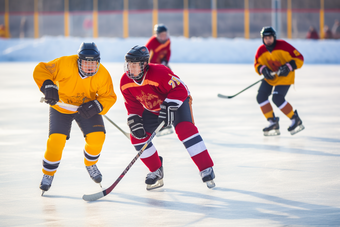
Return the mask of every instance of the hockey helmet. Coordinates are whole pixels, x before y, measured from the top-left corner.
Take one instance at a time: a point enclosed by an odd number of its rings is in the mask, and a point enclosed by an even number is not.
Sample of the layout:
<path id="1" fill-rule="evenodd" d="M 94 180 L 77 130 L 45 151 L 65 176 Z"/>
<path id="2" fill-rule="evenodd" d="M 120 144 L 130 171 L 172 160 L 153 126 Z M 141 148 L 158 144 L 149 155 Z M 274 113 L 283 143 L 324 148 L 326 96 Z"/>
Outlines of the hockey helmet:
<path id="1" fill-rule="evenodd" d="M 263 43 L 270 52 L 273 50 L 276 44 L 276 31 L 270 26 L 266 27 L 263 27 L 260 33 L 261 35 L 262 41 Z M 272 44 L 270 45 L 266 45 L 264 41 L 264 37 L 266 36 L 273 36 L 274 40 Z"/>
<path id="2" fill-rule="evenodd" d="M 161 43 L 162 43 L 162 44 L 166 42 L 169 38 L 168 30 L 165 25 L 161 24 L 156 24 L 154 27 L 154 31 L 156 35 L 157 40 Z"/>
<path id="3" fill-rule="evenodd" d="M 154 31 L 157 35 L 158 34 L 165 31 L 166 32 L 168 30 L 164 24 L 156 24 L 154 27 Z"/>
<path id="4" fill-rule="evenodd" d="M 100 64 L 100 52 L 97 47 L 95 43 L 87 43 L 83 42 L 80 46 L 79 50 L 78 51 L 78 65 L 79 73 L 83 76 L 92 76 L 96 74 L 98 72 Z"/>
<path id="5" fill-rule="evenodd" d="M 276 38 L 276 32 L 272 27 L 268 26 L 269 27 L 263 27 L 261 31 L 261 38 L 264 38 L 264 36 L 274 36 L 272 37 Z"/>
<path id="6" fill-rule="evenodd" d="M 147 48 L 143 46 L 136 45 L 126 53 L 125 58 L 125 63 L 124 68 L 127 76 L 131 79 L 138 80 L 142 79 L 142 78 L 144 74 L 148 69 L 149 56 L 149 52 Z M 136 64 L 134 63 L 139 63 L 140 68 L 140 72 L 136 75 L 133 73 L 129 64 Z"/>

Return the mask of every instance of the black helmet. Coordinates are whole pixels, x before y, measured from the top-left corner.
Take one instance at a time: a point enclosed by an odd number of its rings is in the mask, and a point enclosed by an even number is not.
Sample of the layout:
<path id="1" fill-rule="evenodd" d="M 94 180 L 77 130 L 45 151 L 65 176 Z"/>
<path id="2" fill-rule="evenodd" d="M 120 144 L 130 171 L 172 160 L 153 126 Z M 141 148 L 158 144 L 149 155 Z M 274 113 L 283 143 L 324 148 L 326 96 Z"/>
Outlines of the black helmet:
<path id="1" fill-rule="evenodd" d="M 269 27 L 263 27 L 261 31 L 261 38 L 263 38 L 265 36 L 274 36 L 272 37 L 276 38 L 276 32 L 272 27 L 268 26 Z"/>
<path id="2" fill-rule="evenodd" d="M 100 61 L 100 53 L 95 43 L 87 43 L 83 42 L 80 46 L 79 50 L 78 51 L 78 65 L 79 73 L 83 76 L 92 76 L 96 74 L 99 69 Z M 82 67 L 82 60 L 89 61 L 95 61 L 97 62 L 97 66 L 95 71 L 89 72 L 85 72 Z"/>
<path id="3" fill-rule="evenodd" d="M 157 35 L 158 34 L 160 33 L 168 30 L 164 24 L 156 24 L 154 27 L 154 31 Z"/>
<path id="4" fill-rule="evenodd" d="M 127 75 L 130 79 L 139 80 L 143 77 L 144 73 L 148 70 L 149 53 L 148 49 L 144 46 L 135 45 L 129 52 L 126 53 L 125 58 L 125 65 L 124 67 L 127 74 Z M 138 75 L 135 75 L 131 73 L 128 66 L 129 62 L 139 62 L 140 67 L 141 71 Z M 143 63 L 147 63 L 146 66 L 144 66 L 145 64 Z"/>
<path id="5" fill-rule="evenodd" d="M 263 43 L 266 47 L 269 52 L 273 51 L 274 48 L 276 44 L 276 32 L 272 27 L 268 26 L 269 27 L 263 27 L 260 33 L 261 35 L 262 41 Z M 274 40 L 274 42 L 270 45 L 266 45 L 264 41 L 264 37 L 266 36 L 273 36 Z"/>

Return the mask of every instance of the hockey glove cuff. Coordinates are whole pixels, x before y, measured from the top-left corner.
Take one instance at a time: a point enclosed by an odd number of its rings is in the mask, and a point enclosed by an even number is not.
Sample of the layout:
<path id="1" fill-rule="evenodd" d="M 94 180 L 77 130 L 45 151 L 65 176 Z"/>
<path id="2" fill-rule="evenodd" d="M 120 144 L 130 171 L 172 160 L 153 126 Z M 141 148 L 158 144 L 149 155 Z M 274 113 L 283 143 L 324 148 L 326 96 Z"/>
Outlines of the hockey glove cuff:
<path id="1" fill-rule="evenodd" d="M 274 79 L 275 74 L 270 69 L 264 65 L 261 66 L 260 67 L 259 65 L 258 70 L 260 74 L 264 74 L 263 75 L 266 79 L 270 80 Z M 273 73 L 274 75 L 271 74 Z"/>
<path id="2" fill-rule="evenodd" d="M 130 131 L 133 137 L 134 137 L 137 139 L 142 139 L 146 137 L 147 137 L 146 131 L 145 130 L 143 126 L 143 118 L 138 115 L 134 114 L 130 116 L 129 116 L 127 120 L 127 123 L 130 129 Z"/>
<path id="3" fill-rule="evenodd" d="M 81 105 L 79 107 L 77 110 L 78 112 L 83 118 L 88 119 L 99 113 L 104 109 L 98 100 L 94 100 L 89 102 L 88 102 Z"/>
<path id="4" fill-rule="evenodd" d="M 43 84 L 40 89 L 43 94 L 44 92 L 45 97 L 45 101 L 46 103 L 51 105 L 52 106 L 56 104 L 59 100 L 58 87 L 50 80 L 45 80 Z"/>
<path id="5" fill-rule="evenodd" d="M 288 76 L 288 74 L 292 71 L 293 71 L 297 68 L 294 60 L 291 60 L 291 61 L 279 67 L 278 74 L 278 76 Z"/>
<path id="6" fill-rule="evenodd" d="M 158 118 L 158 122 L 161 123 L 163 120 L 165 123 L 164 127 L 172 125 L 172 124 L 175 120 L 175 113 L 178 109 L 179 108 L 179 104 L 174 102 L 168 102 L 164 101 L 160 106 L 161 110 L 160 110 Z"/>

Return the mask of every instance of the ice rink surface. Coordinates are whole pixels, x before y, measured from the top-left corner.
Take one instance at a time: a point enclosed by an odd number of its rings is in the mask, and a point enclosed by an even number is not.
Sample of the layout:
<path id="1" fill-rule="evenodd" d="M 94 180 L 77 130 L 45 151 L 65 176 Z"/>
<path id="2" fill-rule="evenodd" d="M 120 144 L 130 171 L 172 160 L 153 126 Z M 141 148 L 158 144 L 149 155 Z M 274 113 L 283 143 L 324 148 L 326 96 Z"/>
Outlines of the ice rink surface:
<path id="1" fill-rule="evenodd" d="M 211 190 L 202 183 L 198 170 L 182 144 L 174 134 L 155 138 L 154 143 L 159 153 L 164 159 L 164 187 L 147 192 L 144 182 L 148 169 L 138 160 L 113 191 L 105 197 L 95 202 L 82 201 L 82 195 L 101 191 L 100 187 L 91 180 L 84 166 L 83 155 L 84 138 L 76 123 L 72 127 L 71 138 L 66 144 L 62 160 L 50 190 L 42 197 L 39 187 L 42 176 L 41 168 L 48 134 L 48 106 L 39 102 L 42 95 L 31 76 L 36 63 L 0 63 L 0 153 L 0 226 L 184 226 L 333 226 L 340 226 L 340 65 L 305 65 L 296 72 L 296 83 L 291 88 L 286 98 L 298 112 L 306 129 L 293 136 L 286 131 L 291 121 L 273 105 L 275 114 L 280 117 L 281 135 L 276 137 L 263 137 L 262 128 L 268 125 L 256 101 L 257 85 L 232 99 L 219 99 L 217 93 L 232 95 L 260 79 L 251 65 L 211 64 L 171 64 L 172 69 L 188 86 L 192 93 L 195 122 L 215 163 L 216 187 Z M 127 138 L 110 123 L 104 119 L 107 131 L 106 139 L 98 165 L 103 175 L 103 188 L 109 187 L 137 154 Z M 118 101 L 106 115 L 127 132 L 126 113 L 119 87 L 119 81 L 123 71 L 123 63 L 104 63 L 112 77 Z"/>

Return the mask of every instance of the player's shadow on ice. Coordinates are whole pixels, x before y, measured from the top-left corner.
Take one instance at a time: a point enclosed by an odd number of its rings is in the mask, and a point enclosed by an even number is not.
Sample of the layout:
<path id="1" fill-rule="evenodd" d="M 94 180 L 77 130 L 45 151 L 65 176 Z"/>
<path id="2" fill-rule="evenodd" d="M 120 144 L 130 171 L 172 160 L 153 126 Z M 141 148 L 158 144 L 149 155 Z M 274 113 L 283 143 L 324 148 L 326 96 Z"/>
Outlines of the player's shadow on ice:
<path id="1" fill-rule="evenodd" d="M 61 195 L 53 195 L 45 194 L 41 197 L 52 198 L 52 199 L 59 198 L 69 199 L 78 200 L 82 200 L 82 198 L 80 197 L 76 197 Z"/>
<path id="2" fill-rule="evenodd" d="M 195 192 L 168 189 L 160 193 L 170 193 L 172 200 L 164 200 L 152 198 L 152 196 L 147 197 L 143 197 L 127 194 L 118 193 L 114 195 L 127 200 L 123 202 L 119 201 L 110 201 L 127 205 L 146 207 L 153 207 L 161 209 L 181 211 L 187 213 L 202 214 L 202 218 L 191 223 L 186 223 L 188 226 L 207 218 L 232 220 L 253 219 L 258 219 L 262 220 L 267 219 L 277 222 L 284 225 L 302 225 L 319 223 L 331 225 L 339 224 L 340 218 L 339 214 L 340 208 L 315 204 L 296 201 L 257 192 L 242 190 L 217 187 L 211 190 L 227 193 L 223 197 L 210 195 L 214 193 L 208 193 L 204 194 Z M 186 197 L 186 199 L 181 199 L 181 197 Z M 231 198 L 241 198 L 240 200 Z M 183 200 L 188 201 L 192 202 L 183 202 Z M 189 201 L 187 197 L 191 198 Z"/>
<path id="3" fill-rule="evenodd" d="M 305 137 L 308 138 L 310 140 L 314 141 L 318 140 L 316 141 L 329 142 L 336 143 L 340 143 L 340 139 L 331 138 L 315 137 L 307 136 L 309 137 Z"/>
<path id="4" fill-rule="evenodd" d="M 280 146 L 271 145 L 259 144 L 245 144 L 225 143 L 215 143 L 215 142 L 212 144 L 226 147 L 242 149 L 248 149 L 266 150 L 276 152 L 283 152 L 288 153 L 303 154 L 312 155 L 329 156 L 333 156 L 340 157 L 340 155 L 338 154 L 334 154 L 328 153 L 321 151 L 312 150 L 295 148 Z"/>

